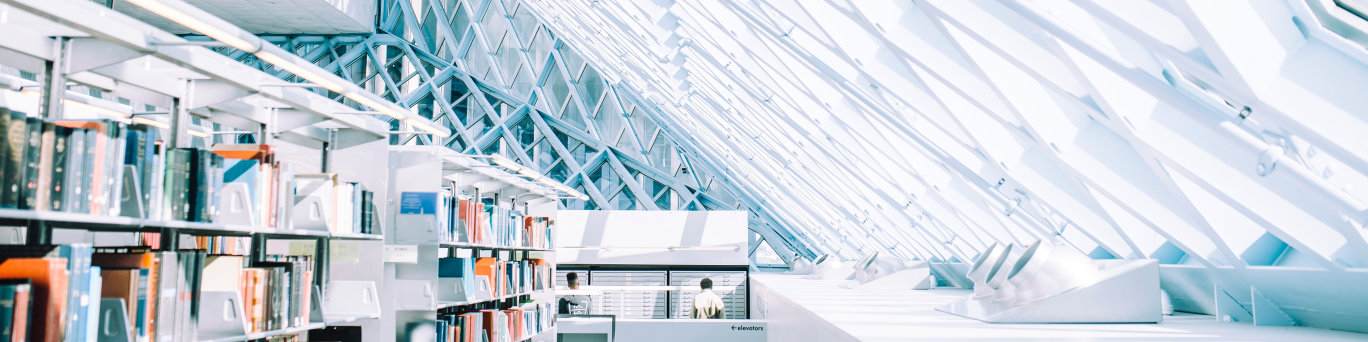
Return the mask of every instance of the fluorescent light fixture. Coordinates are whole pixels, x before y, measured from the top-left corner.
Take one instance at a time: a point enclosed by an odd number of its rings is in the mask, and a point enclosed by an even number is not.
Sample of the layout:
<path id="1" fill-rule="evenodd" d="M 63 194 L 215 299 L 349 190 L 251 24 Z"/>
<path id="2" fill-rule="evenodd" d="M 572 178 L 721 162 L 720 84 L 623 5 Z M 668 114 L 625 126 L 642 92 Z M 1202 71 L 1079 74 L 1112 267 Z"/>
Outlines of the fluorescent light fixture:
<path id="1" fill-rule="evenodd" d="M 129 2 L 185 27 L 226 44 L 231 47 L 251 53 L 260 49 L 259 40 L 256 45 L 243 37 L 228 32 L 192 16 L 168 3 L 154 0 L 129 0 Z"/>
<path id="2" fill-rule="evenodd" d="M 210 134 L 200 130 L 196 129 L 188 129 L 186 130 L 190 135 L 195 136 L 201 138 L 209 138 Z"/>
<path id="3" fill-rule="evenodd" d="M 410 126 L 429 133 L 436 137 L 441 138 L 445 138 L 449 136 L 447 133 L 432 126 L 426 122 L 419 120 L 408 119 L 410 120 L 405 120 Z"/>
<path id="4" fill-rule="evenodd" d="M 258 58 L 324 88 L 337 93 L 341 93 L 345 90 L 342 85 L 329 79 L 331 75 L 326 75 L 316 73 L 316 68 L 310 68 L 304 67 L 287 56 L 281 56 L 271 52 L 262 50 L 255 54 Z"/>
<path id="5" fill-rule="evenodd" d="M 512 171 L 518 172 L 523 169 L 523 167 L 510 159 L 501 155 L 492 155 L 491 158 L 494 163 L 498 165 L 506 168 Z"/>
<path id="6" fill-rule="evenodd" d="M 62 100 L 64 105 L 74 108 L 89 111 L 104 116 L 123 119 L 129 118 L 131 114 L 99 106 L 94 105 L 72 99 L 64 98 Z"/>
<path id="7" fill-rule="evenodd" d="M 347 98 L 352 100 L 364 106 L 372 109 L 397 120 L 402 120 L 406 119 L 406 114 L 399 112 L 364 94 L 357 92 L 350 92 L 342 94 Z"/>
<path id="8" fill-rule="evenodd" d="M 170 125 L 162 122 L 150 119 L 143 117 L 135 116 L 130 119 L 135 123 L 137 123 L 157 127 L 164 129 L 170 129 Z"/>

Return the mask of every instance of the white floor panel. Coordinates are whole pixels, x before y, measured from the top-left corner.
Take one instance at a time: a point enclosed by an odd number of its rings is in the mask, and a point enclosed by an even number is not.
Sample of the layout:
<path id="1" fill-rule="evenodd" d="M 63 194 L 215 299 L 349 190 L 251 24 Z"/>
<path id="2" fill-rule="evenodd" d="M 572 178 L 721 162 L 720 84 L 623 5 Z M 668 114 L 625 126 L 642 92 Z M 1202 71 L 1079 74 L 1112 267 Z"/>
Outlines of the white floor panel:
<path id="1" fill-rule="evenodd" d="M 838 286 L 836 281 L 810 280 L 795 276 L 752 273 L 752 282 L 788 299 L 861 341 L 1058 341 L 1065 340 L 1088 341 L 1368 341 L 1368 334 L 1363 334 L 1302 327 L 1275 327 L 1255 326 L 1245 323 L 1221 322 L 1211 315 L 1187 315 L 1167 316 L 1161 324 L 990 324 L 941 312 L 934 308 L 969 294 L 970 290 L 950 289 L 889 291 L 848 289 Z M 769 322 L 772 329 L 781 329 L 783 322 Z"/>

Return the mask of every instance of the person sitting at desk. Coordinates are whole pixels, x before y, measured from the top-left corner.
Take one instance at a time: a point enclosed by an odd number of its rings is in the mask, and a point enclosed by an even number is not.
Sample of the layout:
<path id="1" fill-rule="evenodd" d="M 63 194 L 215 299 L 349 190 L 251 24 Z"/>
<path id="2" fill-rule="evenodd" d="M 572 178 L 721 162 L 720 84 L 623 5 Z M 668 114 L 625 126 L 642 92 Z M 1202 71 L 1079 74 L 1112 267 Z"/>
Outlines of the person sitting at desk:
<path id="1" fill-rule="evenodd" d="M 580 296 L 572 295 L 561 297 L 558 301 L 558 314 L 571 314 L 571 306 L 577 307 L 583 304 L 585 300 Z M 576 272 L 570 272 L 566 274 L 567 286 L 570 290 L 577 290 L 579 286 L 578 280 L 578 276 Z"/>
<path id="2" fill-rule="evenodd" d="M 695 319 L 725 319 L 725 307 L 723 301 L 719 296 L 712 292 L 712 279 L 705 278 L 700 281 L 701 292 L 693 298 L 691 317 Z"/>

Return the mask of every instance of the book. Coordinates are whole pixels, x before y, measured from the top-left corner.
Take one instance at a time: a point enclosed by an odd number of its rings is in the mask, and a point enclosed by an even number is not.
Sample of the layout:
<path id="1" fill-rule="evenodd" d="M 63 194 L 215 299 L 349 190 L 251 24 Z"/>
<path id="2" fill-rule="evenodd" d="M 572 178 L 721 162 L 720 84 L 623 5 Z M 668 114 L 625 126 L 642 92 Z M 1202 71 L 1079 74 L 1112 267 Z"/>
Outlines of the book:
<path id="1" fill-rule="evenodd" d="M 9 325 L 6 330 L 9 335 L 7 339 L 0 339 L 0 341 L 13 342 L 19 342 L 28 341 L 32 331 L 33 295 L 31 282 L 26 279 L 20 279 L 16 280 L 4 280 L 0 282 L 6 282 L 14 284 L 11 290 L 13 294 L 13 307 L 11 311 L 11 317 L 8 321 Z"/>
<path id="2" fill-rule="evenodd" d="M 191 165 L 194 159 L 194 148 L 175 148 L 167 151 L 165 175 L 164 177 L 162 210 L 163 220 L 189 220 L 191 216 Z"/>
<path id="3" fill-rule="evenodd" d="M 334 200 L 334 192 L 338 183 L 336 174 L 328 173 L 301 173 L 295 175 L 293 185 L 291 202 L 292 206 L 292 217 L 291 228 L 293 229 L 337 231 L 336 224 L 336 206 Z"/>
<path id="4" fill-rule="evenodd" d="M 53 149 L 50 165 L 51 171 L 48 176 L 47 187 L 40 194 L 46 195 L 47 201 L 39 208 L 52 211 L 65 211 L 65 186 L 67 178 L 67 171 L 69 160 L 69 150 L 71 142 L 72 129 L 67 127 L 54 125 L 53 141 L 52 145 Z"/>
<path id="5" fill-rule="evenodd" d="M 24 162 L 27 134 L 27 124 L 26 115 L 21 112 L 5 109 L 3 113 L 8 114 L 6 135 L 7 151 L 4 167 L 3 190 L 0 194 L 0 207 L 9 208 L 18 208 L 22 195 L 21 189 L 25 171 Z"/>
<path id="6" fill-rule="evenodd" d="M 66 173 L 63 192 L 63 202 L 67 205 L 62 211 L 75 212 L 83 212 L 87 201 L 84 200 L 83 181 L 86 173 L 85 169 L 86 143 L 87 130 L 80 128 L 68 128 L 72 131 L 68 138 L 67 161 L 65 169 Z"/>
<path id="7" fill-rule="evenodd" d="M 213 153 L 223 158 L 223 167 L 219 169 L 216 175 L 222 184 L 239 184 L 246 187 L 251 198 L 245 200 L 248 221 L 258 226 L 269 227 L 275 227 L 273 202 L 275 203 L 277 189 L 274 180 L 277 176 L 277 172 L 273 158 L 273 151 L 271 145 L 249 144 L 217 144 L 210 149 Z M 229 205 L 237 205 L 240 203 L 233 203 Z"/>
<path id="8" fill-rule="evenodd" d="M 85 307 L 85 312 L 80 316 L 85 327 L 77 327 L 80 331 L 77 341 L 96 342 L 98 337 L 98 330 L 99 314 L 101 307 L 100 295 L 103 287 L 102 280 L 103 276 L 101 267 L 95 266 L 91 266 L 88 271 L 85 281 L 87 285 L 85 293 L 82 297 L 82 301 L 81 305 Z"/>
<path id="9" fill-rule="evenodd" d="M 8 342 L 16 339 L 16 329 L 20 335 L 24 334 L 24 327 L 16 327 L 16 316 L 21 313 L 16 312 L 21 309 L 17 307 L 19 297 L 22 288 L 24 292 L 30 286 L 28 280 L 24 279 L 10 280 L 0 281 L 0 341 Z"/>
<path id="10" fill-rule="evenodd" d="M 123 299 L 126 306 L 125 311 L 127 315 L 130 331 L 138 331 L 136 325 L 140 305 L 144 305 L 146 288 L 144 279 L 140 278 L 142 270 L 133 268 L 111 268 L 102 270 L 102 287 L 100 293 L 100 298 L 116 298 Z"/>
<path id="11" fill-rule="evenodd" d="M 52 181 L 55 172 L 54 167 L 54 161 L 56 150 L 57 136 L 58 132 L 55 125 L 50 122 L 43 122 L 43 126 L 39 146 L 37 174 L 34 186 L 32 190 L 35 198 L 32 208 L 38 210 L 51 211 L 51 195 Z"/>
<path id="12" fill-rule="evenodd" d="M 330 326 L 320 329 L 316 329 L 308 331 L 307 340 L 313 342 L 362 342 L 362 327 L 356 326 Z"/>
<path id="13" fill-rule="evenodd" d="M 90 282 L 92 246 L 88 244 L 67 244 L 63 245 L 33 245 L 11 246 L 0 250 L 0 258 L 45 258 L 66 260 L 63 269 L 67 275 L 67 292 L 61 293 L 66 297 L 64 301 L 69 307 L 65 309 L 66 316 L 62 320 L 68 323 L 64 330 L 64 335 L 79 340 L 89 318 L 90 295 L 88 291 L 91 286 Z"/>
<path id="14" fill-rule="evenodd" d="M 146 247 L 128 248 L 109 247 L 99 249 L 92 257 L 91 264 L 107 269 L 129 269 L 138 271 L 138 290 L 137 309 L 134 315 L 130 316 L 130 321 L 134 322 L 134 334 L 139 336 L 139 340 L 153 340 L 157 321 L 158 283 L 158 255 Z M 129 301 L 130 306 L 136 301 Z"/>
<path id="15" fill-rule="evenodd" d="M 66 268 L 67 260 L 60 258 L 9 258 L 0 263 L 0 279 L 27 279 L 32 282 L 32 302 L 34 307 L 38 309 L 34 311 L 32 325 L 35 329 L 29 341 L 55 342 L 63 341 L 67 323 L 66 319 L 69 274 Z"/>
<path id="16" fill-rule="evenodd" d="M 25 145 L 23 160 L 23 170 L 20 183 L 20 197 L 18 205 L 18 209 L 34 209 L 36 206 L 36 196 L 39 160 L 41 151 L 42 134 L 44 123 L 40 118 L 30 117 L 26 119 L 26 132 Z"/>
<path id="17" fill-rule="evenodd" d="M 376 234 L 375 225 L 375 215 L 376 209 L 373 200 L 373 193 L 369 191 L 362 191 L 362 206 L 363 210 L 362 215 L 361 233 L 368 234 Z"/>

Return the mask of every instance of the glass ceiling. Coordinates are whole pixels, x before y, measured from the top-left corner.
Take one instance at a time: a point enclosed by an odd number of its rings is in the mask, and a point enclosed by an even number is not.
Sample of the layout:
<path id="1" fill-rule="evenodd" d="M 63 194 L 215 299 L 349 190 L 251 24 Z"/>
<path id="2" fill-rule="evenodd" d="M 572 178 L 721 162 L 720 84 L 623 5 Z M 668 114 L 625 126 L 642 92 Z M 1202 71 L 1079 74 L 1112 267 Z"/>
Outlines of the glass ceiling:
<path id="1" fill-rule="evenodd" d="M 526 2 L 557 36 L 577 51 L 619 95 L 643 100 L 644 113 L 669 132 L 681 149 L 696 153 L 693 163 L 709 165 L 804 255 L 835 254 L 850 260 L 880 250 L 908 259 L 969 260 L 994 241 L 1023 243 L 1054 236 L 1097 258 L 1158 258 L 1162 263 L 1238 269 L 1253 266 L 1291 266 L 1335 270 L 1368 267 L 1368 242 L 1363 235 L 1368 207 L 1368 110 L 1368 53 L 1343 30 L 1352 13 L 1321 1 L 1074 1 L 610 1 L 535 0 Z"/>

